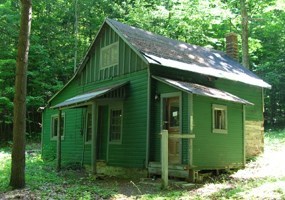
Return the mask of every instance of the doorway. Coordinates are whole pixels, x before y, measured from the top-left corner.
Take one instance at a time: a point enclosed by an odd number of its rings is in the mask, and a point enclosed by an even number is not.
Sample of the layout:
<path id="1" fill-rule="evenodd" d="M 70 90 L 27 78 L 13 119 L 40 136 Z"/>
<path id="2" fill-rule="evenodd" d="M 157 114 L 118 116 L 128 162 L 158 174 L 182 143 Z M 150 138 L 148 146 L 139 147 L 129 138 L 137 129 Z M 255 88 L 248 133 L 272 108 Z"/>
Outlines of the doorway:
<path id="1" fill-rule="evenodd" d="M 164 106 L 163 107 L 163 116 L 164 126 L 163 128 L 167 130 L 169 135 L 174 134 L 180 134 L 181 127 L 180 120 L 181 115 L 180 106 L 180 100 L 179 96 L 174 96 L 176 97 L 172 97 L 164 98 L 163 101 Z M 173 138 L 169 138 L 168 141 L 168 156 L 169 164 L 180 164 L 181 162 L 181 139 Z"/>

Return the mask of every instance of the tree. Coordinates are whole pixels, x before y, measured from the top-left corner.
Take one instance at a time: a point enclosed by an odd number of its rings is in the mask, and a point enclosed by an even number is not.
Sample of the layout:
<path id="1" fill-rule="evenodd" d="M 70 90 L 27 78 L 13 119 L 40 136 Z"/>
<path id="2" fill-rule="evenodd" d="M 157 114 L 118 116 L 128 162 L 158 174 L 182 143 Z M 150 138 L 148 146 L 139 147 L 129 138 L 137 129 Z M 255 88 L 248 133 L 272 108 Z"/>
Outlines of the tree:
<path id="1" fill-rule="evenodd" d="M 246 0 L 240 0 L 241 13 L 242 23 L 242 62 L 243 66 L 244 66 L 249 69 L 250 65 L 249 60 L 249 49 L 248 40 L 249 36 L 248 29 L 248 15 L 246 5 Z"/>
<path id="2" fill-rule="evenodd" d="M 10 182 L 10 186 L 16 189 L 25 187 L 25 144 L 26 122 L 26 102 L 27 80 L 27 75 L 28 57 L 30 41 L 29 41 L 31 25 L 32 11 L 32 0 L 21 0 L 21 15 L 20 28 L 16 68 L 15 92 L 14 101 L 14 107 L 13 130 L 13 138 L 12 161 Z"/>

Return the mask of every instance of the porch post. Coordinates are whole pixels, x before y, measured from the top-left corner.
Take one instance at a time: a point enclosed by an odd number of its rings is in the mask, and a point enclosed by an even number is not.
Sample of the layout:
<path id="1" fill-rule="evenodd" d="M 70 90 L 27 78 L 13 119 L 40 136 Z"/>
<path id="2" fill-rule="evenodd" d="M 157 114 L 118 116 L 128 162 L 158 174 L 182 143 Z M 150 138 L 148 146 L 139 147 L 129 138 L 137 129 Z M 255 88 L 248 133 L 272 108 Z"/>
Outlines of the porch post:
<path id="1" fill-rule="evenodd" d="M 92 155 L 91 159 L 92 169 L 93 174 L 96 174 L 97 172 L 96 164 L 97 156 L 97 130 L 96 126 L 97 122 L 96 124 L 97 119 L 96 114 L 96 105 L 94 101 L 92 104 L 92 144 L 91 157 Z"/>
<path id="2" fill-rule="evenodd" d="M 161 170 L 162 176 L 161 174 L 162 181 L 162 185 L 165 189 L 168 185 L 168 130 L 162 130 L 161 137 Z"/>
<path id="3" fill-rule="evenodd" d="M 244 104 L 243 107 L 243 164 L 245 167 L 246 161 L 246 130 L 245 126 L 247 125 L 245 125 L 246 113 L 246 109 Z"/>
<path id="4" fill-rule="evenodd" d="M 57 130 L 57 168 L 56 166 L 58 172 L 59 171 L 61 170 L 61 115 L 62 111 L 59 109 L 58 119 Z"/>

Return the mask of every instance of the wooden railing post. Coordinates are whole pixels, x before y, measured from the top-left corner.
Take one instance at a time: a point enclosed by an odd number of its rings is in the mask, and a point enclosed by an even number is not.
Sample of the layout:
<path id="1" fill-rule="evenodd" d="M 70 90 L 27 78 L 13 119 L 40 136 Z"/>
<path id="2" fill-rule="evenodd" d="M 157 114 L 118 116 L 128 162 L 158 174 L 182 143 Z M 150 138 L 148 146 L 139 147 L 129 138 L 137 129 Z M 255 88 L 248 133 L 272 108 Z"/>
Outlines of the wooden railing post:
<path id="1" fill-rule="evenodd" d="M 168 188 L 168 130 L 162 130 L 161 137 L 161 168 L 162 176 L 161 174 L 162 182 L 162 187 L 166 188 L 167 186 Z"/>

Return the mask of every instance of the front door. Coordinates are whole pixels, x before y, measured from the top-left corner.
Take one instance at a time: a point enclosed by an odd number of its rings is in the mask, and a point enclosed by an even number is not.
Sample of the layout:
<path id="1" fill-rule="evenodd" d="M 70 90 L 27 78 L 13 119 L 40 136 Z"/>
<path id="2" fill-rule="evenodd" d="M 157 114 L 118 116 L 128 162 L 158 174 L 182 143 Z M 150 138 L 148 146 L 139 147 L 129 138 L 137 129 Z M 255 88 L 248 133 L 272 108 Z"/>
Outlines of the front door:
<path id="1" fill-rule="evenodd" d="M 171 134 L 180 134 L 180 104 L 179 97 L 171 97 L 165 99 L 165 110 L 164 114 L 165 122 L 165 127 L 168 131 L 170 137 Z M 181 162 L 181 139 L 171 138 L 169 138 L 168 143 L 168 151 L 169 155 L 168 159 L 170 164 L 180 164 Z"/>

